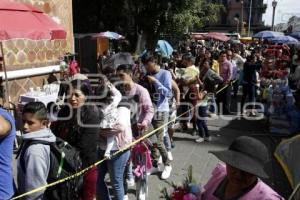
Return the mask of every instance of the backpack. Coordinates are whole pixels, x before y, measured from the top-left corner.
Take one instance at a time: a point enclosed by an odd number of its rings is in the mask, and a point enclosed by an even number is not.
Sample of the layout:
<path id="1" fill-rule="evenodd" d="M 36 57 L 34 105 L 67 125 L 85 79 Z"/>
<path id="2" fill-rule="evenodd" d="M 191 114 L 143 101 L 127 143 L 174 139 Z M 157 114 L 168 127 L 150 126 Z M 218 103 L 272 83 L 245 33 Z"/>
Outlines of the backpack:
<path id="1" fill-rule="evenodd" d="M 27 149 L 31 145 L 37 144 L 50 145 L 50 168 L 49 173 L 47 179 L 47 183 L 51 183 L 69 176 L 74 174 L 78 172 L 82 169 L 82 162 L 79 153 L 76 149 L 66 142 L 60 138 L 56 138 L 56 142 L 36 141 L 29 141 L 25 142 L 20 151 L 17 157 L 21 156 L 20 157 L 20 165 L 25 174 L 26 173 L 24 155 Z M 83 184 L 83 180 L 82 176 L 80 176 L 64 182 L 55 186 L 47 188 L 43 196 L 43 200 L 67 200 L 80 199 L 79 194 Z"/>

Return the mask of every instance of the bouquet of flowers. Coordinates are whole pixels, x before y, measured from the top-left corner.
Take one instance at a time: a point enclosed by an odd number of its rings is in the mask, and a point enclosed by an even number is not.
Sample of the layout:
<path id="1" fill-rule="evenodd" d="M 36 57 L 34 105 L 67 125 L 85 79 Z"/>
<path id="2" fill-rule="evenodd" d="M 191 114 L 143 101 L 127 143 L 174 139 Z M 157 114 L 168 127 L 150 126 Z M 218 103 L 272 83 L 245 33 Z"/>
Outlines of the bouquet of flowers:
<path id="1" fill-rule="evenodd" d="M 192 167 L 191 165 L 188 169 L 188 174 L 183 183 L 179 185 L 177 185 L 174 183 L 172 183 L 172 187 L 173 189 L 171 194 L 169 194 L 167 188 L 165 188 L 161 191 L 162 195 L 162 198 L 168 200 L 201 200 L 201 186 L 197 184 L 196 183 L 193 178 L 192 171 Z"/>

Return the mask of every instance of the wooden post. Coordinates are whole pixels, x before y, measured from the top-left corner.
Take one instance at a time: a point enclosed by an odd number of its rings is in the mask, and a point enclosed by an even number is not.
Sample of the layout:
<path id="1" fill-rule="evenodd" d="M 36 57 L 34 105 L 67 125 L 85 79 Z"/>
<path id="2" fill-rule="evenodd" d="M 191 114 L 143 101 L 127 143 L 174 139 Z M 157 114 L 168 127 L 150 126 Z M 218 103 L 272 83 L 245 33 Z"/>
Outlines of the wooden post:
<path id="1" fill-rule="evenodd" d="M 5 57 L 4 53 L 3 44 L 1 40 L 0 42 L 0 48 L 2 57 L 3 67 L 4 74 L 5 78 L 5 103 L 9 104 L 9 93 L 8 80 L 6 66 L 5 61 Z"/>

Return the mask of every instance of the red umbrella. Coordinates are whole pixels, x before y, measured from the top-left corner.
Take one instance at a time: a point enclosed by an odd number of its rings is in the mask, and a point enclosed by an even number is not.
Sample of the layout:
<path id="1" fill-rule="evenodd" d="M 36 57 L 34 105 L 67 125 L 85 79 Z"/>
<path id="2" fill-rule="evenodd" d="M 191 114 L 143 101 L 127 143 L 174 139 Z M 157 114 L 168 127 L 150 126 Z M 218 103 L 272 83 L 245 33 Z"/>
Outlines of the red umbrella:
<path id="1" fill-rule="evenodd" d="M 6 40 L 19 38 L 23 38 L 36 40 L 45 39 L 66 39 L 66 32 L 63 27 L 59 25 L 55 22 L 47 15 L 33 6 L 22 3 L 15 2 L 4 0 L 0 0 L 0 40 Z"/>
<path id="2" fill-rule="evenodd" d="M 223 33 L 215 32 L 211 32 L 206 35 L 204 36 L 208 39 L 212 39 L 221 41 L 226 42 L 230 40 L 230 38 Z"/>
<path id="3" fill-rule="evenodd" d="M 204 40 L 205 38 L 205 34 L 204 34 L 198 33 L 200 34 L 192 34 L 192 38 L 198 40 Z"/>
<path id="4" fill-rule="evenodd" d="M 6 87 L 6 101 L 8 102 L 9 93 L 8 90 L 8 84 L 7 73 L 5 63 L 3 47 L 2 42 L 3 40 L 18 39 L 20 38 L 36 40 L 47 39 L 66 39 L 66 32 L 63 27 L 59 25 L 55 22 L 47 15 L 33 6 L 22 3 L 5 0 L 0 0 L 0 47 L 2 58 Z"/>

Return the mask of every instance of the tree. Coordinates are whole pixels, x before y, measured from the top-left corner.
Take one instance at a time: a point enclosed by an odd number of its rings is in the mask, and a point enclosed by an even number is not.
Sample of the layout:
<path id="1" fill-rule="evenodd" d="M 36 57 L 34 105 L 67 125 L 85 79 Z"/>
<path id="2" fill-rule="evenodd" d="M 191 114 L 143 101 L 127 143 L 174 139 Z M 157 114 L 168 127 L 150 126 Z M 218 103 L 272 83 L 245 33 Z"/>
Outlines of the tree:
<path id="1" fill-rule="evenodd" d="M 143 35 L 146 40 L 148 50 L 149 49 L 154 49 L 158 40 L 162 35 L 181 36 L 189 30 L 198 29 L 202 27 L 208 22 L 213 22 L 217 20 L 220 12 L 223 8 L 223 6 L 218 4 L 208 2 L 208 0 L 125 0 L 93 0 L 89 1 L 77 0 L 73 2 L 74 12 L 74 23 L 75 31 L 80 32 L 94 32 L 110 30 L 118 32 L 126 36 L 131 42 L 136 41 L 137 37 L 139 34 Z M 88 25 L 86 24 L 88 19 Z"/>

